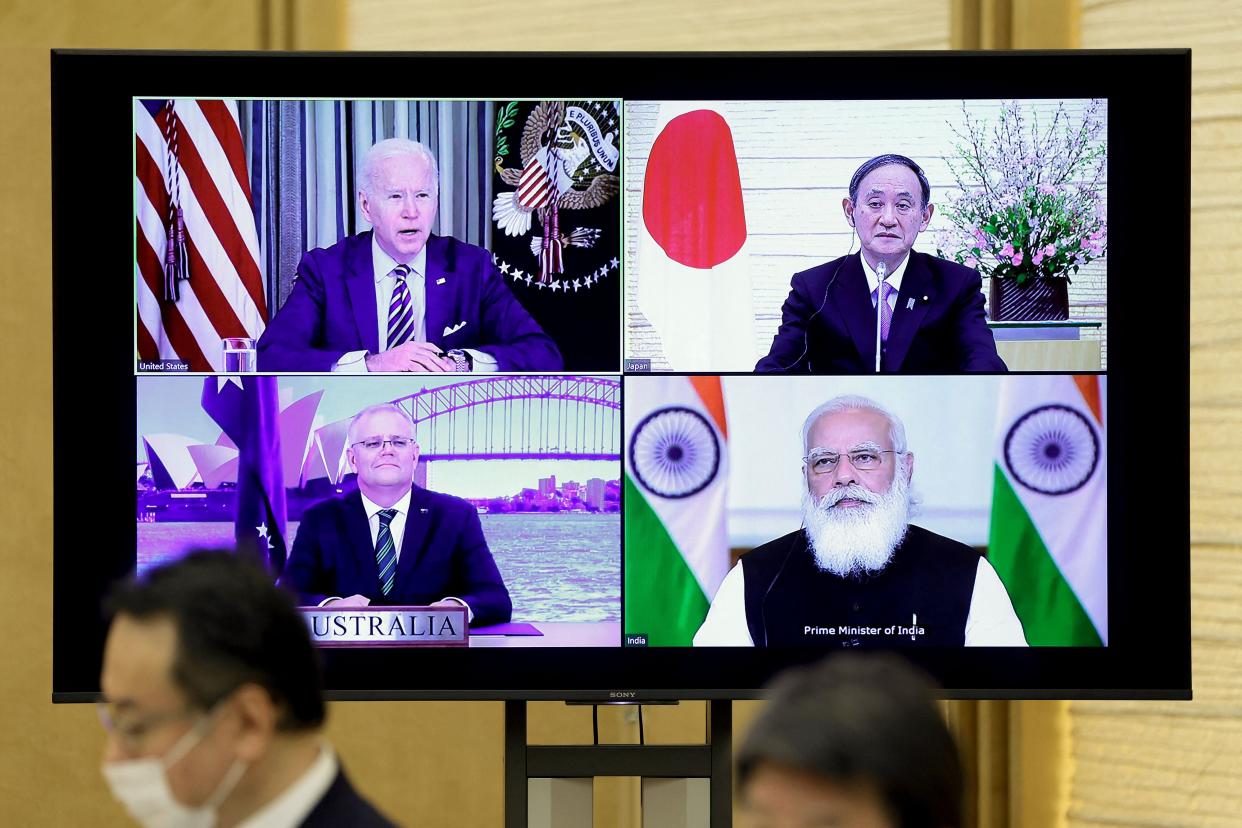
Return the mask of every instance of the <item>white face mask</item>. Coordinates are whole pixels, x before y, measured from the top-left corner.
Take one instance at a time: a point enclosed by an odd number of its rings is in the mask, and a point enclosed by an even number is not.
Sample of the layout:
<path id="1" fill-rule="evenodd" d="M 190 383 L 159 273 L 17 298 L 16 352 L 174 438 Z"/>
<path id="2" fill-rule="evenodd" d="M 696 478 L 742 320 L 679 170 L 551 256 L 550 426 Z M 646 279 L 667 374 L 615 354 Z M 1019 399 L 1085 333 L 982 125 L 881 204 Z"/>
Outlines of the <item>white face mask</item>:
<path id="1" fill-rule="evenodd" d="M 196 808 L 184 805 L 175 798 L 167 779 L 166 771 L 173 766 L 202 740 L 205 720 L 184 735 L 164 756 L 104 763 L 102 772 L 114 797 L 124 805 L 134 819 L 144 828 L 212 828 L 216 823 L 216 810 L 232 792 L 247 768 L 247 762 L 236 760 L 206 802 Z"/>

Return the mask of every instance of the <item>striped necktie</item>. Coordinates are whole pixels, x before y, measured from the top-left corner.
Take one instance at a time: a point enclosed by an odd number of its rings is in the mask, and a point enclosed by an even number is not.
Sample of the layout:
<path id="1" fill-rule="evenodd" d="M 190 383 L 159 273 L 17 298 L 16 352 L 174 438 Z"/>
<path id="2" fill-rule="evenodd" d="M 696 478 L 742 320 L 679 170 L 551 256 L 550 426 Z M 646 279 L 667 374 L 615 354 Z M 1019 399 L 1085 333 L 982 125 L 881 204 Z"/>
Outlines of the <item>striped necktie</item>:
<path id="1" fill-rule="evenodd" d="M 398 265 L 392 272 L 397 281 L 392 293 L 388 315 L 387 349 L 392 349 L 414 338 L 415 334 L 415 317 L 412 299 L 406 279 L 412 271 L 407 265 Z"/>
<path id="2" fill-rule="evenodd" d="M 378 514 L 380 520 L 376 543 L 376 558 L 379 575 L 379 580 L 384 596 L 390 595 L 395 581 L 395 570 L 397 559 L 395 545 L 390 529 L 390 524 L 398 511 L 394 509 L 381 509 Z"/>
<path id="3" fill-rule="evenodd" d="M 886 280 L 881 283 L 882 291 L 878 288 L 872 294 L 881 294 L 879 300 L 882 304 L 880 311 L 881 327 L 881 341 L 886 342 L 889 335 L 893 314 L 893 310 L 889 303 L 889 297 L 897 290 Z"/>

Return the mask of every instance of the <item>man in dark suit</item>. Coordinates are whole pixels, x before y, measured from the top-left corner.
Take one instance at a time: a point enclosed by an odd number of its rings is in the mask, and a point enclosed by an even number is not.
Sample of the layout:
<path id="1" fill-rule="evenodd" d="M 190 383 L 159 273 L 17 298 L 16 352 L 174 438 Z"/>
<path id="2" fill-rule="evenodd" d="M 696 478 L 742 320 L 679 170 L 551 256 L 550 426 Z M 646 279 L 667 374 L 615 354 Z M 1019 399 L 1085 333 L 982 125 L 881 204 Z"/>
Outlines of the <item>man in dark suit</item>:
<path id="1" fill-rule="evenodd" d="M 815 647 L 1026 646 L 1025 634 L 1005 587 L 993 567 L 971 547 L 909 523 L 914 453 L 907 448 L 904 424 L 872 399 L 844 395 L 822 404 L 809 415 L 803 426 L 803 527 L 744 554 L 718 587 L 705 621 L 694 637 L 695 646 L 810 646 Z"/>
<path id="2" fill-rule="evenodd" d="M 438 173 L 434 156 L 422 144 L 404 139 L 388 139 L 372 146 L 361 165 L 357 195 L 360 211 L 374 230 L 349 237 L 328 248 L 308 251 L 302 258 L 292 292 L 267 327 L 257 345 L 258 368 L 265 371 L 416 372 L 560 370 L 563 362 L 556 346 L 510 292 L 488 251 L 447 237 L 431 235 L 438 204 Z"/>
<path id="3" fill-rule="evenodd" d="M 388 828 L 394 826 L 355 791 L 321 732 L 325 715 L 320 668 L 305 622 L 288 595 L 274 586 L 264 569 L 230 552 L 197 552 L 113 589 L 107 603 L 112 620 L 106 644 L 101 679 L 101 719 L 108 732 L 102 772 L 109 786 L 139 825 L 274 826 Z"/>
<path id="4" fill-rule="evenodd" d="M 847 222 L 858 232 L 862 250 L 795 275 L 782 312 L 782 322 L 767 356 L 760 360 L 755 371 L 769 373 L 866 373 L 876 371 L 877 304 L 880 300 L 881 370 L 887 372 L 922 373 L 1001 372 L 1006 370 L 986 323 L 980 276 L 973 269 L 911 250 L 916 238 L 928 225 L 934 212 L 927 177 L 913 160 L 889 153 L 869 160 L 856 171 L 842 203 Z"/>
<path id="5" fill-rule="evenodd" d="M 315 505 L 304 513 L 281 582 L 298 592 L 304 604 L 348 606 L 387 605 L 466 606 L 471 623 L 480 626 L 510 621 L 512 602 L 484 537 L 476 509 L 464 500 L 413 486 L 413 476 L 419 455 L 410 418 L 396 405 L 384 404 L 365 408 L 350 422 L 347 457 L 357 476 L 359 491 L 341 499 L 331 499 Z"/>

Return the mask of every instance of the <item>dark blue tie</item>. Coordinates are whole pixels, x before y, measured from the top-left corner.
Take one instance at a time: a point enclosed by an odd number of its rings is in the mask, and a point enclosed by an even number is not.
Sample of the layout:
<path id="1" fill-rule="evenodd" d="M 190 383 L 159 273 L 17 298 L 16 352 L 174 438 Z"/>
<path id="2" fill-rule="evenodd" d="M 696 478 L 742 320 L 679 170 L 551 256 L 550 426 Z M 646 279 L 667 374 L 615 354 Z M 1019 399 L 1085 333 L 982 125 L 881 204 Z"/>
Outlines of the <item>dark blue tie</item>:
<path id="1" fill-rule="evenodd" d="M 398 265 L 392 272 L 397 280 L 391 298 L 387 325 L 388 337 L 387 348 L 391 349 L 403 344 L 415 337 L 415 317 L 412 298 L 406 280 L 411 271 L 407 265 Z"/>
<path id="2" fill-rule="evenodd" d="M 389 595 L 392 590 L 395 579 L 395 568 L 397 559 L 395 546 L 389 525 L 398 512 L 394 509 L 383 509 L 378 512 L 380 522 L 376 545 L 376 557 L 382 591 L 385 596 Z"/>

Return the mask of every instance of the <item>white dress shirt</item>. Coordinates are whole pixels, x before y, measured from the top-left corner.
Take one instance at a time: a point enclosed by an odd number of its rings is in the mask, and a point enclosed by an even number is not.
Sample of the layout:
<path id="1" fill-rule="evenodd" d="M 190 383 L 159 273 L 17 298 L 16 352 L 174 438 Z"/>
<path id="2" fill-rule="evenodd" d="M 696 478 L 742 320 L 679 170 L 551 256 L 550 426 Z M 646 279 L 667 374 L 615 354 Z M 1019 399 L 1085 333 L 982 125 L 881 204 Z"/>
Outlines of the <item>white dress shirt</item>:
<path id="1" fill-rule="evenodd" d="M 395 509 L 397 513 L 389 523 L 389 529 L 394 544 L 395 554 L 395 561 L 399 562 L 404 534 L 410 505 L 412 491 L 408 491 L 392 506 L 387 508 Z M 372 548 L 376 548 L 380 524 L 379 512 L 386 508 L 375 503 L 360 491 L 362 502 L 367 515 L 371 538 Z"/>
<path id="2" fill-rule="evenodd" d="M 375 287 L 379 353 L 388 350 L 388 319 L 392 295 L 399 280 L 394 271 L 399 264 L 385 252 L 372 233 L 372 258 Z M 405 278 L 411 301 L 414 319 L 413 341 L 427 342 L 426 321 L 426 288 L 427 250 L 425 244 L 407 265 L 411 271 Z M 366 350 L 345 353 L 332 368 L 333 372 L 346 373 L 360 373 L 369 371 L 365 362 Z M 470 353 L 474 364 L 473 371 L 480 373 L 497 371 L 497 362 L 491 355 L 474 349 L 463 349 Z"/>
<path id="3" fill-rule="evenodd" d="M 889 295 L 888 302 L 890 309 L 895 310 L 897 300 L 905 270 L 909 260 L 909 251 L 906 256 L 894 270 L 886 275 L 886 280 L 894 289 Z M 864 256 L 860 252 L 860 258 L 868 284 L 868 291 L 872 298 L 872 305 L 875 306 L 879 280 L 878 275 L 871 267 Z"/>
<path id="4" fill-rule="evenodd" d="M 379 351 L 388 350 L 388 321 L 392 296 L 400 277 L 393 273 L 399 264 L 386 254 L 372 236 L 372 257 L 375 286 Z M 412 339 L 422 342 L 426 342 L 425 295 L 427 251 L 425 245 L 407 265 L 411 272 L 404 277 L 410 296 L 414 321 Z"/>
<path id="5" fill-rule="evenodd" d="M 273 800 L 238 824 L 237 828 L 296 828 L 301 825 L 322 799 L 332 784 L 338 772 L 339 767 L 334 750 L 324 742 L 315 761 L 293 784 Z"/>
<path id="6" fill-rule="evenodd" d="M 389 523 L 389 529 L 394 545 L 394 568 L 400 557 L 402 544 L 411 497 L 410 490 L 390 508 L 396 509 L 397 513 Z M 375 503 L 359 490 L 368 521 L 370 531 L 372 550 L 376 547 L 380 523 L 379 512 L 385 508 Z M 318 606 L 323 607 L 334 601 L 338 600 L 343 596 L 328 596 Z"/>
<path id="7" fill-rule="evenodd" d="M 965 646 L 1027 646 L 1024 632 L 1005 587 L 988 561 L 980 556 L 965 628 Z M 712 602 L 706 619 L 693 638 L 694 646 L 755 646 L 746 619 L 744 570 L 740 560 L 725 577 Z"/>

